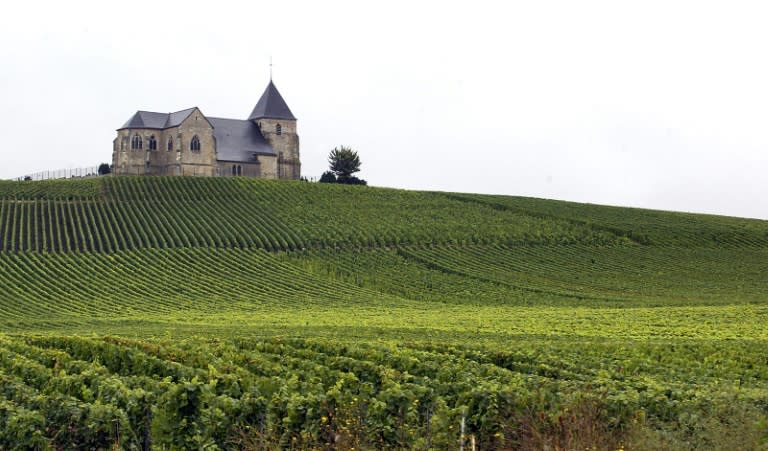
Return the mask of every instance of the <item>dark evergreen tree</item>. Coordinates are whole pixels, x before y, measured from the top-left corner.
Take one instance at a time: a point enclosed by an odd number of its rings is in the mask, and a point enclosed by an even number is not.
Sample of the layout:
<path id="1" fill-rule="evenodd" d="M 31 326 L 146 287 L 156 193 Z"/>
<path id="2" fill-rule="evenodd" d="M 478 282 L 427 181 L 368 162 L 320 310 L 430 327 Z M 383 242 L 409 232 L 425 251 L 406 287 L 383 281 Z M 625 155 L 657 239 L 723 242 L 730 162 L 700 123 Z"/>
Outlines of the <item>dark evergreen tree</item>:
<path id="1" fill-rule="evenodd" d="M 98 173 L 99 175 L 103 175 L 110 174 L 111 172 L 111 167 L 109 164 L 105 163 L 101 163 L 98 168 Z"/>
<path id="2" fill-rule="evenodd" d="M 331 171 L 327 171 L 322 174 L 322 175 L 319 180 L 320 183 L 336 183 L 337 181 L 335 174 Z"/>
<path id="3" fill-rule="evenodd" d="M 330 165 L 330 169 L 335 175 L 338 183 L 346 183 L 353 173 L 360 171 L 361 162 L 357 152 L 348 147 L 340 146 L 333 149 L 330 153 L 328 159 Z"/>

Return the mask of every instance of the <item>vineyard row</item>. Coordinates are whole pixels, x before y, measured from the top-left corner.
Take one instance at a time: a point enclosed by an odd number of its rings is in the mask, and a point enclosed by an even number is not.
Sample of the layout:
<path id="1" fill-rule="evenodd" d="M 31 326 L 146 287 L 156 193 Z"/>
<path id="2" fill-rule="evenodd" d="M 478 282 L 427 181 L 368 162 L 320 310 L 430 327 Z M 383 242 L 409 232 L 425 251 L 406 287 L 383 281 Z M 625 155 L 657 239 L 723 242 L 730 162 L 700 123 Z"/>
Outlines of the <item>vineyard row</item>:
<path id="1" fill-rule="evenodd" d="M 621 362 L 607 362 L 604 353 L 618 350 L 564 345 L 547 350 L 508 351 L 425 345 L 405 346 L 340 343 L 326 340 L 143 341 L 114 338 L 0 337 L 0 419 L 14 421 L 0 421 L 0 446 L 52 447 L 87 446 L 107 448 L 118 444 L 128 449 L 147 449 L 151 446 L 202 447 L 252 447 L 267 443 L 296 448 L 331 446 L 370 449 L 450 448 L 459 443 L 462 419 L 465 425 L 465 438 L 473 437 L 482 448 L 513 447 L 524 436 L 532 418 L 548 428 L 570 418 L 569 409 L 590 405 L 606 426 L 620 431 L 638 420 L 640 414 L 649 421 L 676 423 L 692 412 L 711 407 L 714 400 L 740 393 L 740 402 L 759 404 L 766 399 L 765 375 L 751 375 L 747 367 L 765 357 L 747 347 L 680 349 L 684 353 L 731 363 L 678 374 L 677 353 L 658 345 L 628 350 Z M 738 375 L 747 391 L 724 382 Z M 668 370 L 644 372 L 657 365 Z M 597 361 L 581 361 L 578 354 L 585 351 L 585 358 Z"/>

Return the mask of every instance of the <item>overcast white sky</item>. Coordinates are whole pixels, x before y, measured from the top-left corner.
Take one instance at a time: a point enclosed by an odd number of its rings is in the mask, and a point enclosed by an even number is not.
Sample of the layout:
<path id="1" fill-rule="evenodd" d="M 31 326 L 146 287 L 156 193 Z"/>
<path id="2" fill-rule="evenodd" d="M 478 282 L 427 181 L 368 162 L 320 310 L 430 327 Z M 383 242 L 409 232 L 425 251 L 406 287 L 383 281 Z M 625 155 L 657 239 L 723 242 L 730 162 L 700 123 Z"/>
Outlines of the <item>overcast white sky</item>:
<path id="1" fill-rule="evenodd" d="M 0 178 L 10 178 L 41 170 L 95 165 L 110 161 L 114 133 L 137 109 L 170 112 L 197 105 L 206 115 L 245 119 L 268 83 L 270 54 L 274 61 L 274 80 L 298 120 L 304 175 L 318 177 L 326 168 L 328 150 L 343 143 L 359 151 L 363 164 L 360 176 L 375 186 L 520 195 L 598 203 L 768 218 L 768 3 L 757 1 L 588 1 L 463 2 L 221 1 L 133 1 L 12 2 L 3 6 L 0 21 L 0 130 L 3 142 Z"/>

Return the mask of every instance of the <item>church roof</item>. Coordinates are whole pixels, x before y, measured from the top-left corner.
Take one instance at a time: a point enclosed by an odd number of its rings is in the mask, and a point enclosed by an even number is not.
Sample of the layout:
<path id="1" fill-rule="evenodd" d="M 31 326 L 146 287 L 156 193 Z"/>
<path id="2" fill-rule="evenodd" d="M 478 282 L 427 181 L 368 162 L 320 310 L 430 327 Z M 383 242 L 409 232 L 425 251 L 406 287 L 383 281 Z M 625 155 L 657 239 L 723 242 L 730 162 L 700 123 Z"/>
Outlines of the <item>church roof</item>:
<path id="1" fill-rule="evenodd" d="M 283 98 L 272 81 L 270 82 L 259 100 L 248 118 L 250 120 L 264 118 L 275 119 L 296 120 Z"/>
<path id="2" fill-rule="evenodd" d="M 169 128 L 179 126 L 197 107 L 194 107 L 172 113 L 169 113 L 167 121 L 164 128 Z"/>
<path id="3" fill-rule="evenodd" d="M 166 122 L 169 114 L 143 111 L 138 111 L 119 129 L 134 128 L 147 128 L 160 129 L 164 128 Z"/>
<path id="4" fill-rule="evenodd" d="M 162 129 L 170 128 L 180 125 L 197 107 L 194 107 L 172 113 L 161 113 L 145 111 L 137 111 L 119 130 L 129 128 Z"/>
<path id="5" fill-rule="evenodd" d="M 264 138 L 258 126 L 250 120 L 243 120 L 207 117 L 209 121 L 214 128 L 213 133 L 216 141 L 217 157 L 218 161 L 252 162 L 256 160 L 255 155 L 277 155 Z"/>

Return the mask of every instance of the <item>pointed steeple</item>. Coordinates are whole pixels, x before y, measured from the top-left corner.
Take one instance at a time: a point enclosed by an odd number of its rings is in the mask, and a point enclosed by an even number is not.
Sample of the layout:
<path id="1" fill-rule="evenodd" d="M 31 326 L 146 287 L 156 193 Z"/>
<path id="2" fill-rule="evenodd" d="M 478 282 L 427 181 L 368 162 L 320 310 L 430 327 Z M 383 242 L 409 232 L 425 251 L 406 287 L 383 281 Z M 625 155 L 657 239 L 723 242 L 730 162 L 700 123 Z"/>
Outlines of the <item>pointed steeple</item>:
<path id="1" fill-rule="evenodd" d="M 252 120 L 264 118 L 271 119 L 296 120 L 283 98 L 272 81 L 271 79 L 268 85 L 249 117 L 248 120 Z"/>

